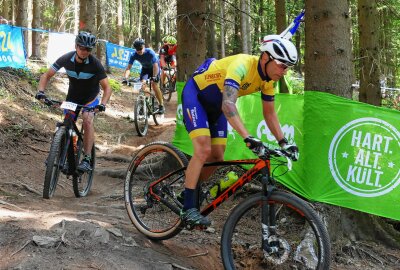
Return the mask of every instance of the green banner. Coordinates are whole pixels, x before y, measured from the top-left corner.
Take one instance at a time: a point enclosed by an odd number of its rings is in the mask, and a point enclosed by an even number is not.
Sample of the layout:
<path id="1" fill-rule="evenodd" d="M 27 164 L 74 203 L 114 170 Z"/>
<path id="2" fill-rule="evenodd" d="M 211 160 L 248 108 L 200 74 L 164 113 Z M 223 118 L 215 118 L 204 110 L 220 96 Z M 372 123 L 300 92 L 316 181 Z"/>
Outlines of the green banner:
<path id="1" fill-rule="evenodd" d="M 396 127 L 400 114 L 396 111 L 353 101 L 329 94 L 318 92 L 306 92 L 304 96 L 298 95 L 276 94 L 275 106 L 285 137 L 299 147 L 300 157 L 298 162 L 293 163 L 293 170 L 279 178 L 280 182 L 298 194 L 312 200 L 328 203 L 395 219 L 400 220 L 400 211 L 394 210 L 392 206 L 400 204 L 400 134 Z M 238 98 L 237 106 L 242 119 L 246 127 L 252 135 L 267 143 L 272 147 L 278 147 L 275 139 L 267 127 L 262 115 L 260 93 Z M 228 141 L 225 156 L 226 160 L 254 158 L 253 153 L 247 149 L 241 137 L 228 124 Z M 192 154 L 192 145 L 183 123 L 181 102 L 179 97 L 176 130 L 173 142 L 179 149 L 188 154 Z M 285 168 L 277 168 L 273 174 L 278 175 L 283 173 Z M 183 86 L 177 88 L 180 97 Z"/>

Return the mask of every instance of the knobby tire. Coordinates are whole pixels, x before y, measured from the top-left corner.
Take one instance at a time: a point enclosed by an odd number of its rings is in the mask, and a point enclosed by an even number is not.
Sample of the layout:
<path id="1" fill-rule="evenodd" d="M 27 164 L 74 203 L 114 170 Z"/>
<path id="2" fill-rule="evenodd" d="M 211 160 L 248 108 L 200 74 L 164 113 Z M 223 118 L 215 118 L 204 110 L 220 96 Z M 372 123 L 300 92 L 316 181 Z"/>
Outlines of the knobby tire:
<path id="1" fill-rule="evenodd" d="M 66 134 L 65 127 L 61 126 L 56 132 L 53 138 L 49 153 L 47 160 L 46 168 L 44 185 L 43 190 L 43 198 L 50 199 L 54 195 L 56 188 L 61 168 L 60 160 L 62 159 L 62 155 L 67 155 L 63 151 L 66 141 Z"/>
<path id="2" fill-rule="evenodd" d="M 150 184 L 164 176 L 187 165 L 188 161 L 185 155 L 179 150 L 171 144 L 164 142 L 154 142 L 147 145 L 138 152 L 133 158 L 128 168 L 124 186 L 125 204 L 128 215 L 134 226 L 143 234 L 150 239 L 155 240 L 163 240 L 168 239 L 176 235 L 183 229 L 179 215 L 175 212 L 182 207 L 175 197 L 184 190 L 184 172 L 183 170 L 168 177 L 156 185 L 153 189 L 155 193 L 173 207 L 177 210 L 174 211 L 162 202 L 157 200 L 150 194 L 149 189 Z"/>
<path id="3" fill-rule="evenodd" d="M 288 246 L 287 250 L 292 250 L 285 255 L 283 251 L 270 257 L 264 254 L 261 247 L 262 234 L 261 219 L 261 206 L 265 197 L 260 192 L 249 197 L 238 205 L 233 209 L 224 226 L 221 239 L 221 255 L 225 269 L 313 269 L 324 270 L 329 269 L 330 263 L 330 240 L 326 229 L 323 223 L 316 213 L 309 204 L 292 194 L 280 191 L 274 191 L 268 201 L 270 205 L 275 205 L 276 212 L 276 229 L 279 241 L 284 246 Z"/>

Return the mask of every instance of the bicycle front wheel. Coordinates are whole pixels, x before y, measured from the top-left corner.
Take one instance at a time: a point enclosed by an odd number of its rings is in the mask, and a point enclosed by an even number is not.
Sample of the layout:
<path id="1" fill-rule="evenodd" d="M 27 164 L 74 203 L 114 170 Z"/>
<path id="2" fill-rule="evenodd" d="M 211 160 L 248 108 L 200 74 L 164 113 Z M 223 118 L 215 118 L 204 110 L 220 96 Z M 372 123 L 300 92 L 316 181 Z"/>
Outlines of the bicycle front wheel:
<path id="1" fill-rule="evenodd" d="M 182 205 L 175 197 L 184 190 L 184 171 L 181 169 L 187 165 L 188 161 L 184 154 L 171 144 L 163 142 L 155 142 L 147 145 L 134 156 L 128 168 L 124 186 L 125 204 L 129 217 L 136 228 L 147 237 L 154 240 L 161 240 L 168 239 L 176 235 L 182 230 L 180 218 L 178 214 Z M 172 174 L 153 186 L 156 181 L 172 172 Z"/>
<path id="2" fill-rule="evenodd" d="M 270 208 L 275 209 L 276 223 L 276 228 L 268 228 L 268 226 L 262 226 L 261 207 L 267 201 L 263 201 L 264 196 L 260 193 L 254 194 L 234 208 L 224 226 L 221 241 L 221 255 L 225 269 L 317 269 L 322 270 L 329 269 L 330 261 L 330 240 L 326 229 L 321 220 L 316 213 L 306 202 L 295 196 L 285 192 L 277 191 L 272 193 L 268 201 Z M 268 243 L 274 250 L 269 252 L 262 247 L 263 231 L 267 231 Z M 271 234 L 271 229 L 275 230 L 275 234 Z"/>
<path id="3" fill-rule="evenodd" d="M 145 96 L 141 94 L 139 94 L 136 99 L 134 105 L 134 121 L 136 130 L 138 135 L 140 136 L 144 136 L 147 134 L 148 128 L 148 116 L 146 103 Z"/>
<path id="4" fill-rule="evenodd" d="M 172 96 L 172 93 L 174 89 L 175 85 L 175 83 L 171 81 L 171 75 L 167 76 L 167 81 L 163 87 L 162 92 L 164 101 L 170 101 Z"/>
<path id="5" fill-rule="evenodd" d="M 46 166 L 45 179 L 43 189 L 43 198 L 50 199 L 54 195 L 57 184 L 59 178 L 60 170 L 64 164 L 60 164 L 61 159 L 62 160 L 66 161 L 66 153 L 63 152 L 65 147 L 66 140 L 66 136 L 65 127 L 61 126 L 56 132 L 53 138 L 52 144 L 51 145 L 49 154 L 46 162 Z"/>
<path id="6" fill-rule="evenodd" d="M 75 174 L 74 173 L 73 180 L 73 187 L 74 193 L 77 198 L 86 196 L 89 192 L 92 185 L 94 173 L 95 165 L 95 145 L 93 144 L 91 152 L 91 166 L 92 170 L 87 172 Z M 78 144 L 78 150 L 77 157 L 78 165 L 82 160 L 84 155 L 83 154 L 83 141 L 79 139 Z"/>
<path id="7" fill-rule="evenodd" d="M 156 97 L 154 96 L 152 96 L 150 100 L 152 109 L 151 109 L 154 122 L 157 125 L 161 125 L 164 120 L 164 114 L 161 114 L 157 113 L 159 107 L 159 103 Z"/>

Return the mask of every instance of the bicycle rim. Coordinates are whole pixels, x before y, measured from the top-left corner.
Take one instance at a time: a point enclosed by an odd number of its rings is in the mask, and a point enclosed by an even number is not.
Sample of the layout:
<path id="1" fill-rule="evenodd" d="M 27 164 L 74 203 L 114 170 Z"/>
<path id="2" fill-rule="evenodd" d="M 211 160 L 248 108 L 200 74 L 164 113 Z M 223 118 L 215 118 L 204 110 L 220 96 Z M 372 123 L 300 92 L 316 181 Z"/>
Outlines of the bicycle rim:
<path id="1" fill-rule="evenodd" d="M 74 193 L 76 197 L 82 197 L 86 196 L 89 192 L 92 185 L 94 173 L 95 165 L 95 145 L 93 144 L 91 152 L 91 164 L 92 170 L 79 175 L 74 174 L 73 179 L 73 187 Z M 80 139 L 78 145 L 78 164 L 82 161 L 83 157 L 83 143 Z"/>
<path id="2" fill-rule="evenodd" d="M 174 88 L 172 87 L 174 87 L 174 83 L 171 82 L 170 77 L 169 79 L 168 77 L 167 82 L 164 86 L 162 91 L 164 100 L 166 101 L 170 101 L 170 100 L 172 96 L 172 92 Z"/>
<path id="3" fill-rule="evenodd" d="M 148 123 L 147 108 L 144 95 L 139 94 L 136 99 L 134 106 L 134 121 L 136 130 L 139 136 L 144 136 L 147 134 L 148 128 Z"/>
<path id="4" fill-rule="evenodd" d="M 270 254 L 262 249 L 261 207 L 263 203 L 263 197 L 261 193 L 251 196 L 236 207 L 232 212 L 224 226 L 221 241 L 221 255 L 226 269 L 315 269 L 323 270 L 329 269 L 330 261 L 330 242 L 328 234 L 325 227 L 320 219 L 313 209 L 305 202 L 298 198 L 290 194 L 282 192 L 274 192 L 268 201 L 269 205 L 274 205 L 276 210 L 276 236 L 269 236 L 269 242 L 277 248 L 278 252 Z"/>
<path id="5" fill-rule="evenodd" d="M 155 142 L 147 145 L 141 150 L 133 158 L 129 166 L 125 181 L 124 192 L 125 190 L 125 204 L 129 217 L 134 225 L 138 230 L 149 238 L 155 240 L 162 240 L 170 238 L 174 236 L 182 230 L 179 215 L 168 207 L 163 203 L 150 194 L 150 185 L 162 176 L 186 166 L 188 162 L 186 157 L 176 148 L 169 143 L 161 142 Z M 174 174 L 155 185 L 152 191 L 159 197 L 163 198 L 169 204 L 179 210 L 182 206 L 175 197 L 184 190 L 184 172 Z"/>
<path id="6" fill-rule="evenodd" d="M 157 125 L 161 125 L 164 120 L 164 114 L 153 113 L 152 115 L 153 117 L 154 123 Z M 159 103 L 157 99 L 157 98 L 154 97 L 156 96 L 152 96 L 150 102 L 152 102 L 151 107 L 153 112 L 157 111 L 159 107 Z"/>
<path id="7" fill-rule="evenodd" d="M 44 185 L 43 188 L 43 198 L 50 199 L 54 195 L 58 180 L 62 164 L 60 164 L 60 160 L 62 160 L 65 155 L 63 152 L 64 147 L 66 142 L 65 127 L 60 127 L 55 134 L 52 142 L 47 160 Z"/>

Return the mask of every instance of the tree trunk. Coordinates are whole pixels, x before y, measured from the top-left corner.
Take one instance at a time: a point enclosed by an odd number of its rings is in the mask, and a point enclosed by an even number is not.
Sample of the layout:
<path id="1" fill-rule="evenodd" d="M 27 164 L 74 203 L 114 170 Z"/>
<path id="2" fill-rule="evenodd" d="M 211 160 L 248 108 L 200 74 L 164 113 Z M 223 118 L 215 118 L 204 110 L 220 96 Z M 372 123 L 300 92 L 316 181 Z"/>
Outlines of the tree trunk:
<path id="1" fill-rule="evenodd" d="M 79 29 L 82 31 L 86 31 L 95 34 L 97 33 L 96 25 L 95 21 L 97 17 L 93 14 L 96 9 L 96 0 L 80 0 L 79 23 Z"/>
<path id="2" fill-rule="evenodd" d="M 238 54 L 242 52 L 241 43 L 240 21 L 240 11 L 236 10 L 234 12 L 234 28 L 233 47 L 233 54 Z M 236 7 L 237 5 L 239 0 L 234 0 L 235 4 Z"/>
<path id="3" fill-rule="evenodd" d="M 37 31 L 32 31 L 32 53 L 31 58 L 38 59 L 42 58 L 41 57 L 40 47 L 41 41 L 41 33 Z M 39 1 L 34 1 L 33 4 L 33 12 L 32 28 L 41 28 L 41 2 Z"/>
<path id="4" fill-rule="evenodd" d="M 28 0 L 16 0 L 17 8 L 16 22 L 16 26 L 27 27 L 28 27 Z M 29 50 L 27 49 L 29 48 L 28 43 L 28 32 L 25 30 L 23 30 L 24 42 L 24 46 L 27 53 L 28 53 Z"/>
<path id="5" fill-rule="evenodd" d="M 160 23 L 160 12 L 159 1 L 155 0 L 153 0 L 154 6 L 153 4 L 154 14 L 155 33 L 154 48 L 158 48 L 161 43 Z"/>
<path id="6" fill-rule="evenodd" d="M 275 0 L 276 23 L 277 33 L 278 34 L 279 34 L 286 29 L 287 25 L 286 12 L 285 0 Z M 285 79 L 282 77 L 279 81 L 280 94 L 281 93 L 287 93 L 289 92 L 286 83 Z"/>
<path id="7" fill-rule="evenodd" d="M 78 0 L 74 0 L 74 34 L 78 34 L 79 28 L 79 4 Z"/>
<path id="8" fill-rule="evenodd" d="M 191 1 L 183 0 L 177 0 L 177 27 L 179 50 L 177 51 L 178 73 L 177 71 L 179 81 L 186 81 L 188 77 L 192 74 L 201 62 L 205 59 L 206 53 L 206 36 L 204 24 L 204 15 L 206 11 L 206 0 Z"/>
<path id="9" fill-rule="evenodd" d="M 54 18 L 53 29 L 56 31 L 60 32 L 64 32 L 65 30 L 65 4 L 64 0 L 54 0 Z"/>
<path id="10" fill-rule="evenodd" d="M 359 40 L 360 62 L 360 78 L 359 101 L 378 106 L 381 106 L 381 94 L 379 72 L 380 55 L 379 48 L 379 20 L 376 2 L 376 0 L 358 0 L 358 14 L 359 18 L 358 22 L 359 30 Z"/>
<path id="11" fill-rule="evenodd" d="M 150 17 L 151 17 L 149 4 L 148 1 L 142 1 L 143 16 L 142 17 L 142 37 L 145 41 L 147 46 L 146 47 L 152 46 L 151 33 L 151 24 Z"/>
<path id="12" fill-rule="evenodd" d="M 122 46 L 124 45 L 123 25 L 123 5 L 122 0 L 117 0 L 117 23 L 116 27 L 117 27 L 118 44 Z"/>
<path id="13" fill-rule="evenodd" d="M 351 85 L 353 76 L 351 63 L 352 57 L 352 50 L 350 34 L 351 21 L 349 15 L 349 7 L 347 1 L 330 1 L 308 0 L 306 2 L 305 31 L 306 43 L 305 54 L 305 62 L 307 63 L 305 67 L 305 90 L 312 90 L 330 93 L 345 97 L 351 99 L 352 95 Z"/>
<path id="14" fill-rule="evenodd" d="M 214 17 L 208 17 L 211 18 L 207 21 L 208 27 L 209 25 L 208 29 L 207 34 L 208 32 L 207 39 L 208 46 L 207 56 L 216 58 L 218 57 L 217 46 Z M 208 9 L 208 13 L 214 16 L 215 12 L 215 1 L 213 0 L 208 0 L 208 5 L 207 3 Z"/>
<path id="15" fill-rule="evenodd" d="M 240 16 L 241 36 L 241 42 L 242 52 L 248 54 L 249 54 L 248 41 L 249 37 L 249 33 L 247 32 L 248 26 L 247 27 L 248 21 L 248 16 L 246 13 L 247 8 L 246 5 L 246 0 L 240 0 Z"/>
<path id="16" fill-rule="evenodd" d="M 105 9 L 106 1 L 104 0 L 97 0 L 97 26 L 98 38 L 105 39 L 107 39 L 106 34 L 106 24 Z M 96 55 L 99 60 L 103 62 L 103 57 L 105 54 L 105 43 L 103 42 L 98 42 L 97 47 L 97 51 Z"/>
<path id="17" fill-rule="evenodd" d="M 10 5 L 9 0 L 3 0 L 3 4 L 1 12 L 1 16 L 8 20 L 12 20 L 13 19 L 9 17 Z"/>
<path id="18" fill-rule="evenodd" d="M 224 0 L 219 0 L 220 6 L 220 15 L 221 19 L 220 32 L 220 44 L 221 48 L 220 53 L 220 57 L 223 58 L 225 57 L 225 4 Z"/>

